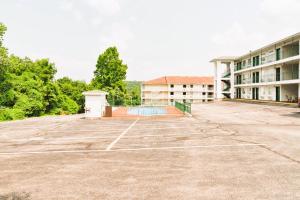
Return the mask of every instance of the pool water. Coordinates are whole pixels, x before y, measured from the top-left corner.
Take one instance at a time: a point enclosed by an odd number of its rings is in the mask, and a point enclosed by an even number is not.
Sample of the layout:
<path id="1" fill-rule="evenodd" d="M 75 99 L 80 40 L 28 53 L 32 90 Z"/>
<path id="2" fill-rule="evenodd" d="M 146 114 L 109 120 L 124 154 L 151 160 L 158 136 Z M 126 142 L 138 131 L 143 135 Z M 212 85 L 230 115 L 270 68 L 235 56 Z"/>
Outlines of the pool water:
<path id="1" fill-rule="evenodd" d="M 134 115 L 147 116 L 159 115 L 163 115 L 167 114 L 167 110 L 163 107 L 133 107 L 129 108 L 127 112 L 129 116 L 130 115 Z"/>

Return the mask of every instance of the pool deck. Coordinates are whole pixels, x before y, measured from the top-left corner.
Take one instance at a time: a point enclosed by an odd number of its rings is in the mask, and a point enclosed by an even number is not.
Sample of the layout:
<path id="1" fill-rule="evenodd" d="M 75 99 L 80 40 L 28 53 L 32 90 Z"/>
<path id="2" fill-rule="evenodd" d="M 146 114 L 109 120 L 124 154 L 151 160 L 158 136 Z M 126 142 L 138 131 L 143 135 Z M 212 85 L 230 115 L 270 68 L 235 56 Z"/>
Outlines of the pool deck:
<path id="1" fill-rule="evenodd" d="M 115 109 L 112 114 L 113 114 L 113 117 L 149 117 L 147 116 L 134 115 L 128 114 L 128 107 L 120 107 L 116 109 Z M 184 113 L 179 110 L 176 108 L 172 106 L 165 106 L 167 107 L 163 107 L 166 109 L 167 113 L 162 115 L 156 115 L 163 117 L 163 116 L 167 117 L 176 116 L 181 117 L 179 116 L 184 116 Z"/>

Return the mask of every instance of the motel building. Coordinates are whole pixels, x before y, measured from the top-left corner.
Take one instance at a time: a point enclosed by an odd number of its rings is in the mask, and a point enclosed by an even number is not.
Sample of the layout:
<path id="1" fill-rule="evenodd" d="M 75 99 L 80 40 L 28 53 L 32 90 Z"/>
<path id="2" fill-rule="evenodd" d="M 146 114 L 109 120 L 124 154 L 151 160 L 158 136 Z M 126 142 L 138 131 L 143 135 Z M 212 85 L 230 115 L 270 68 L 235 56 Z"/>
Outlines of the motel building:
<path id="1" fill-rule="evenodd" d="M 214 86 L 213 77 L 183 76 L 166 76 L 147 81 L 142 83 L 141 91 L 142 105 L 174 105 L 175 101 L 185 103 L 200 103 L 204 102 L 213 101 L 214 97 Z"/>
<path id="2" fill-rule="evenodd" d="M 300 73 L 299 66 L 300 60 L 299 49 L 300 37 L 300 33 L 288 37 L 253 51 L 251 51 L 247 54 L 236 57 L 222 57 L 216 58 L 211 61 L 214 65 L 215 77 L 215 99 L 218 100 L 225 98 L 246 99 L 283 102 L 296 103 L 300 102 Z"/>

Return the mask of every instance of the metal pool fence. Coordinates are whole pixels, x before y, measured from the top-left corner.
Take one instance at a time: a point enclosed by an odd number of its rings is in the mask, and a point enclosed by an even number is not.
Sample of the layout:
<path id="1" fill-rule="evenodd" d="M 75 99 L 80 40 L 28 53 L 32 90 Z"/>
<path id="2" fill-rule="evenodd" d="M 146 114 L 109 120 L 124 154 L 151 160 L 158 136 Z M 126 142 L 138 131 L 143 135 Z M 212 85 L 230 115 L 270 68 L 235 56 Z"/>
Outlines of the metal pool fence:
<path id="1" fill-rule="evenodd" d="M 189 103 L 181 103 L 176 101 L 175 103 L 175 107 L 183 112 L 187 112 L 187 113 L 191 114 L 191 104 Z"/>

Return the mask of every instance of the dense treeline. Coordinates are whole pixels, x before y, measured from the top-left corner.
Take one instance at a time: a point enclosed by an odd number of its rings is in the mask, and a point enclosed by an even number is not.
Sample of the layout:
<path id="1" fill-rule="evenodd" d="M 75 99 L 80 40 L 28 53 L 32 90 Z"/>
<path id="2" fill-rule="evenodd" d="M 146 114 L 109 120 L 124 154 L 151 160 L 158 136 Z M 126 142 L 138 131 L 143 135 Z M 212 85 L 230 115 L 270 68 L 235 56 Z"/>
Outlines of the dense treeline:
<path id="1" fill-rule="evenodd" d="M 83 111 L 84 100 L 82 94 L 82 92 L 89 89 L 89 86 L 84 82 L 78 81 L 74 81 L 68 78 L 64 78 L 56 80 L 54 78 L 57 71 L 54 64 L 47 59 L 42 59 L 34 61 L 28 58 L 23 58 L 13 55 L 8 55 L 8 51 L 3 45 L 3 37 L 7 27 L 0 23 L 0 121 L 7 120 L 24 119 L 22 118 L 36 116 L 60 114 L 74 114 Z"/>
<path id="2" fill-rule="evenodd" d="M 56 80 L 54 78 L 57 71 L 54 64 L 47 59 L 41 59 L 33 61 L 29 58 L 23 58 L 13 55 L 9 55 L 7 50 L 3 45 L 3 37 L 7 28 L 0 22 L 0 121 L 22 119 L 26 117 L 30 117 L 46 115 L 69 114 L 84 112 L 84 97 L 81 92 L 94 89 L 100 89 L 109 92 L 109 96 L 108 100 L 111 105 L 140 105 L 140 87 L 138 82 L 125 82 L 127 67 L 119 58 L 119 53 L 115 47 L 108 48 L 104 53 L 100 55 L 96 66 L 96 70 L 94 74 L 94 78 L 90 84 L 80 81 L 75 81 L 66 77 Z"/>

